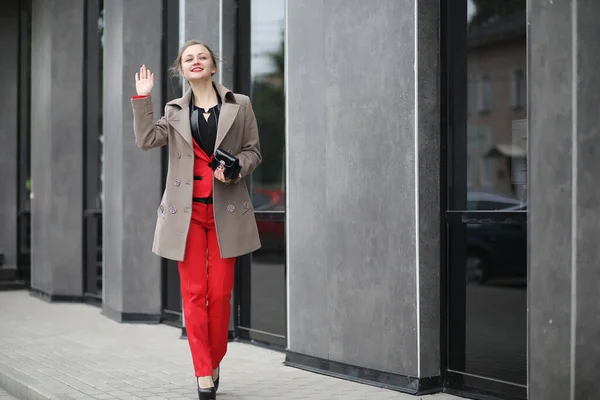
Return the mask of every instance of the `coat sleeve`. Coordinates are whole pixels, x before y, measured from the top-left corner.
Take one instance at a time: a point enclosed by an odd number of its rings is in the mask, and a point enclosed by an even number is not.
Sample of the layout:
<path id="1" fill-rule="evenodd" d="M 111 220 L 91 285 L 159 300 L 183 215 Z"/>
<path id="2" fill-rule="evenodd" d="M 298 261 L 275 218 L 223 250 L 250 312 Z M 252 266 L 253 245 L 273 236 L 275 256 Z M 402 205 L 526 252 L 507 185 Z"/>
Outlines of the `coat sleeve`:
<path id="1" fill-rule="evenodd" d="M 242 178 L 254 171 L 262 161 L 262 156 L 260 152 L 260 144 L 257 123 L 249 97 L 247 98 L 245 108 L 245 117 L 244 132 L 242 150 L 238 156 L 242 168 L 241 171 Z"/>
<path id="2" fill-rule="evenodd" d="M 168 141 L 168 125 L 165 116 L 161 117 L 158 121 L 154 122 L 153 110 L 151 96 L 132 98 L 131 101 L 133 112 L 133 127 L 137 146 L 144 150 L 148 150 L 154 148 L 166 145 Z"/>

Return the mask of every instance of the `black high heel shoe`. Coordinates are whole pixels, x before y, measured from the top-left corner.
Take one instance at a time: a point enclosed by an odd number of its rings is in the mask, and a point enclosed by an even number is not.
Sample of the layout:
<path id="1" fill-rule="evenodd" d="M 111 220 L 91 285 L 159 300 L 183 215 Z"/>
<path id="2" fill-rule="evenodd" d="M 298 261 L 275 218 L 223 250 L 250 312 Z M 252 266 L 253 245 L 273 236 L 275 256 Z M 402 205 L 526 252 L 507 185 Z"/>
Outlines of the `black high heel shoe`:
<path id="1" fill-rule="evenodd" d="M 216 400 L 216 391 L 215 387 L 207 388 L 200 388 L 198 385 L 198 394 L 199 400 Z"/>

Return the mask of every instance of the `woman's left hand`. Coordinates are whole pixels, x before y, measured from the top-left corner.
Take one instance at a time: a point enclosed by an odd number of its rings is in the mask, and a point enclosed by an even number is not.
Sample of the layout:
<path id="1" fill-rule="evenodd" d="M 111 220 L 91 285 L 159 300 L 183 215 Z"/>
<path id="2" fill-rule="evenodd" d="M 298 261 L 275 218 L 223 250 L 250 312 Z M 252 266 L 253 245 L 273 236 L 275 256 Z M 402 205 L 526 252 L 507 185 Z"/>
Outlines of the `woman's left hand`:
<path id="1" fill-rule="evenodd" d="M 214 175 L 216 179 L 226 184 L 228 184 L 232 182 L 232 180 L 230 179 L 225 179 L 224 174 L 224 168 L 220 166 L 214 171 Z M 241 178 L 241 174 L 239 174 L 239 178 Z"/>

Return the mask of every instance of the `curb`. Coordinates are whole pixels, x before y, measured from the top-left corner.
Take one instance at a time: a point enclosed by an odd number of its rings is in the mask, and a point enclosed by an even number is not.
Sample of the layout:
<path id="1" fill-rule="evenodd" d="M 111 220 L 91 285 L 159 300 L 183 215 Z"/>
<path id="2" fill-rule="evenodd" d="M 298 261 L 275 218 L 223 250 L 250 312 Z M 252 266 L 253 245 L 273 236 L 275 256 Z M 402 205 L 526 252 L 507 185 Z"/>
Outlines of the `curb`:
<path id="1" fill-rule="evenodd" d="M 15 369 L 8 367 L 4 364 L 0 363 L 0 387 L 13 396 L 21 400 L 73 400 L 73 398 L 61 393 L 53 393 L 53 390 L 39 381 Z"/>

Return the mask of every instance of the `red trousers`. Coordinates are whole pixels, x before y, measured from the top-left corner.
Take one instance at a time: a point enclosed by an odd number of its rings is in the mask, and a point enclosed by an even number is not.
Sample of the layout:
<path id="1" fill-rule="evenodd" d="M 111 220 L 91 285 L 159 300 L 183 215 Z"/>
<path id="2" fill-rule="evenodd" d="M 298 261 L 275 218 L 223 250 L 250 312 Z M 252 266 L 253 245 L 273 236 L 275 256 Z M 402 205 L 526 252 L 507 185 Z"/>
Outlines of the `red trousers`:
<path id="1" fill-rule="evenodd" d="M 212 376 L 212 370 L 219 366 L 227 350 L 231 292 L 234 284 L 234 270 L 235 258 L 222 259 L 220 254 L 213 214 L 213 206 L 196 202 L 193 203 L 192 216 L 186 246 L 184 261 L 178 263 L 186 329 L 196 376 Z"/>

